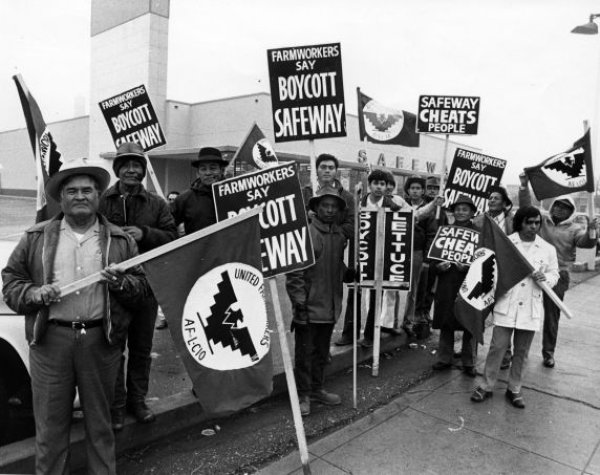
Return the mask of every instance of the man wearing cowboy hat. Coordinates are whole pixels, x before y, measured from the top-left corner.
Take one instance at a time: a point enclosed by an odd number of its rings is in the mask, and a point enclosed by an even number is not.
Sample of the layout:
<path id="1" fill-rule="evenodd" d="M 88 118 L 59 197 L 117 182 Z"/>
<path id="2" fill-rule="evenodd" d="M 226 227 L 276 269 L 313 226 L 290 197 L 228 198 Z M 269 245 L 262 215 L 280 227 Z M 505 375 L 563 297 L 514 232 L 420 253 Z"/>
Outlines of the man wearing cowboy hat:
<path id="1" fill-rule="evenodd" d="M 328 185 L 318 190 L 315 196 L 310 198 L 308 206 L 315 214 L 310 224 L 310 231 L 316 259 L 315 264 L 307 269 L 287 274 L 286 287 L 293 309 L 292 331 L 295 331 L 295 373 L 300 401 L 301 414 L 305 416 L 310 414 L 310 406 L 311 400 L 327 405 L 337 405 L 342 402 L 338 395 L 326 392 L 323 388 L 324 371 L 327 361 L 333 328 L 341 312 L 345 266 L 343 261 L 346 238 L 337 217 L 347 207 L 338 190 Z"/>
<path id="2" fill-rule="evenodd" d="M 212 184 L 224 178 L 224 171 L 228 162 L 222 158 L 222 154 L 218 149 L 211 147 L 204 147 L 199 150 L 198 159 L 192 162 L 192 166 L 197 168 L 197 179 L 192 183 L 191 188 L 177 197 L 172 207 L 172 211 L 176 224 L 184 223 L 185 233 L 189 234 L 216 223 L 216 218 L 212 188 Z"/>
<path id="3" fill-rule="evenodd" d="M 145 190 L 142 181 L 146 174 L 147 164 L 143 149 L 138 143 L 124 142 L 118 148 L 113 164 L 113 170 L 118 179 L 117 183 L 108 189 L 101 197 L 99 210 L 111 223 L 118 226 L 135 240 L 141 254 L 177 238 L 177 230 L 167 203 L 162 198 Z M 135 311 L 129 328 L 127 341 L 128 353 L 126 383 L 124 375 L 124 356 L 122 357 L 115 388 L 115 397 L 112 412 L 114 430 L 119 432 L 124 426 L 125 409 L 132 413 L 138 422 L 147 423 L 154 421 L 155 416 L 146 404 L 145 398 L 148 391 L 153 335 L 158 306 L 153 294 L 149 292 L 147 298 L 142 301 Z"/>
<path id="4" fill-rule="evenodd" d="M 121 342 L 125 339 L 131 315 L 130 311 L 150 289 L 140 266 L 124 272 L 114 265 L 137 255 L 137 246 L 130 236 L 98 213 L 100 195 L 110 181 L 109 173 L 103 168 L 78 160 L 66 164 L 48 180 L 45 191 L 61 205 L 62 213 L 27 230 L 10 257 L 6 267 L 2 272 L 4 299 L 14 311 L 25 315 L 26 336 L 30 346 L 30 365 L 36 433 L 36 473 L 69 473 L 69 445 L 72 405 L 77 386 L 84 414 L 88 473 L 116 473 L 114 437 L 111 425 L 110 410 L 121 351 Z M 101 272 L 102 280 L 61 298 L 61 287 L 97 272 Z"/>

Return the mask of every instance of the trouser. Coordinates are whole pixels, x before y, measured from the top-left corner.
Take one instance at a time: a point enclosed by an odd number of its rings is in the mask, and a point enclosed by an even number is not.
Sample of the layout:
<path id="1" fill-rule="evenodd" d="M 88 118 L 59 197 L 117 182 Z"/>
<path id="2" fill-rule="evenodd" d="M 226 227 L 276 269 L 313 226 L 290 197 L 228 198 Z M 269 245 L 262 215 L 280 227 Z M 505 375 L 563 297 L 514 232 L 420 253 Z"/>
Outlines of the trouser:
<path id="1" fill-rule="evenodd" d="M 348 291 L 344 321 L 342 333 L 342 337 L 352 339 L 353 332 L 354 308 L 354 287 L 352 285 L 348 287 Z M 358 339 L 360 337 L 361 321 L 361 289 L 359 286 L 357 293 L 357 300 L 356 304 L 357 308 L 357 318 L 356 335 Z"/>
<path id="2" fill-rule="evenodd" d="M 454 355 L 454 336 L 455 330 L 447 327 L 442 327 L 440 330 L 439 344 L 438 349 L 438 360 L 443 363 L 452 364 Z M 461 355 L 461 359 L 463 367 L 471 367 L 475 366 L 477 350 L 477 345 L 471 334 L 467 331 L 463 331 Z"/>
<path id="3" fill-rule="evenodd" d="M 136 404 L 144 401 L 148 391 L 151 362 L 151 353 L 154 329 L 158 306 L 154 296 L 150 296 L 140 305 L 132 318 L 128 331 L 128 336 L 126 344 L 128 349 L 128 354 L 126 388 L 124 375 L 125 357 L 122 353 L 120 366 L 116 382 L 114 408 L 123 408 L 126 404 Z M 122 352 L 125 352 L 125 343 L 122 348 Z"/>
<path id="4" fill-rule="evenodd" d="M 407 295 L 404 316 L 403 320 L 404 324 L 415 323 L 415 311 L 417 307 L 417 298 L 423 263 L 423 250 L 415 250 L 413 253 L 411 266 L 412 270 L 411 283 L 411 289 Z"/>
<path id="5" fill-rule="evenodd" d="M 544 358 L 553 357 L 556 345 L 560 315 L 560 310 L 544 292 L 543 297 L 544 315 L 542 352 Z M 570 278 L 568 271 L 562 269 L 559 273 L 559 279 L 553 290 L 560 299 L 563 300 L 565 293 L 569 288 Z"/>
<path id="6" fill-rule="evenodd" d="M 531 344 L 535 334 L 534 331 L 509 328 L 498 326 L 494 326 L 489 349 L 485 364 L 483 382 L 480 386 L 486 391 L 492 391 L 496 383 L 503 357 L 510 342 L 512 336 L 514 344 L 512 360 L 509 375 L 508 389 L 515 393 L 521 390 L 522 377 L 523 371 Z"/>
<path id="7" fill-rule="evenodd" d="M 417 298 L 417 313 L 430 319 L 429 316 L 434 299 L 434 294 L 433 289 L 437 275 L 435 264 L 428 264 L 424 263 L 422 269 L 421 276 Z"/>
<path id="8" fill-rule="evenodd" d="M 324 369 L 327 363 L 332 333 L 334 327 L 334 323 L 306 323 L 308 324 L 294 326 L 295 342 L 295 377 L 299 396 L 306 396 L 310 395 L 311 391 L 316 391 L 323 388 L 324 376 Z"/>
<path id="9" fill-rule="evenodd" d="M 84 417 L 83 421 L 86 436 L 87 474 L 116 474 L 114 433 L 111 424 L 110 409 L 119 362 L 120 348 L 107 343 L 102 326 L 88 329 L 84 332 L 50 324 L 41 343 L 30 347 L 30 365 L 36 436 L 36 474 L 62 474 L 69 473 L 70 452 L 69 447 L 73 402 L 77 385 Z"/>

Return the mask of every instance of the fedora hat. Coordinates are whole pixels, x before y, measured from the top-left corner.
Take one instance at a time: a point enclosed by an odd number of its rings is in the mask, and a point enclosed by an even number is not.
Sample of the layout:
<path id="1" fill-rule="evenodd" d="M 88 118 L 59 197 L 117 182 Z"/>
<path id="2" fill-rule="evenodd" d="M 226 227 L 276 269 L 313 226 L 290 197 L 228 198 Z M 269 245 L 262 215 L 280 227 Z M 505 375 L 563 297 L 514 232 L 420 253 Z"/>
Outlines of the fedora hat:
<path id="1" fill-rule="evenodd" d="M 317 191 L 316 195 L 310 198 L 308 205 L 309 209 L 316 212 L 316 208 L 318 204 L 324 197 L 331 196 L 337 199 L 340 206 L 340 210 L 344 210 L 346 207 L 346 203 L 339 193 L 338 190 L 329 185 L 323 187 Z"/>
<path id="2" fill-rule="evenodd" d="M 223 159 L 221 152 L 217 148 L 211 147 L 204 147 L 199 150 L 198 157 L 196 160 L 192 161 L 192 166 L 197 168 L 201 163 L 217 163 L 224 166 L 228 165 L 229 162 Z"/>
<path id="3" fill-rule="evenodd" d="M 97 181 L 100 195 L 107 188 L 110 182 L 110 174 L 105 168 L 98 164 L 93 164 L 93 162 L 88 162 L 87 158 L 80 158 L 64 163 L 58 171 L 50 177 L 45 187 L 45 193 L 56 201 L 60 203 L 60 191 L 62 183 L 67 179 L 73 176 L 82 175 L 86 175 L 91 177 Z"/>
<path id="4" fill-rule="evenodd" d="M 118 173 L 121 166 L 128 160 L 136 160 L 143 168 L 145 177 L 147 166 L 147 161 L 142 147 L 138 144 L 134 142 L 123 142 L 118 147 L 112 167 L 115 175 L 118 177 Z"/>

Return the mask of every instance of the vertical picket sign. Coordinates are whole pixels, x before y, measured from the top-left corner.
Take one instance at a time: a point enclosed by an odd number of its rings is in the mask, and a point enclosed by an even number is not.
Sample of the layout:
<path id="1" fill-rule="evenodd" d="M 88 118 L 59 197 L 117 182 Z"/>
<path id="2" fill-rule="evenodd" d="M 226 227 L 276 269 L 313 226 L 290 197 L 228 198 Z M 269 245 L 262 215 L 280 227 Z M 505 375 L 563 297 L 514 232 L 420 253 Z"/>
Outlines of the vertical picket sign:
<path id="1" fill-rule="evenodd" d="M 354 265 L 356 272 L 352 290 L 353 294 L 353 341 L 353 408 L 357 410 L 357 346 L 358 314 L 361 310 L 358 307 L 358 296 L 360 291 L 358 279 L 359 279 L 359 247 L 360 241 L 359 237 L 360 219 L 360 214 L 362 185 L 360 183 L 355 186 L 355 202 L 356 200 L 354 219 Z"/>

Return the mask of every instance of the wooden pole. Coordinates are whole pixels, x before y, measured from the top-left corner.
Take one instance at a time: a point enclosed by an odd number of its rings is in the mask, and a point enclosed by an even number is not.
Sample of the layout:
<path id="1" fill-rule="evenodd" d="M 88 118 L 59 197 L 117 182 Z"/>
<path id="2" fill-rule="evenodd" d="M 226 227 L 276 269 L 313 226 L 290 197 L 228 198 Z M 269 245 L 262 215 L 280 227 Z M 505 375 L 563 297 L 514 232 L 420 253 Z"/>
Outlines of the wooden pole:
<path id="1" fill-rule="evenodd" d="M 302 466 L 304 475 L 311 474 L 306 438 L 302 418 L 300 411 L 298 394 L 291 361 L 287 339 L 287 335 L 281 311 L 279 296 L 275 278 L 269 278 L 269 283 L 279 338 L 282 357 L 292 411 Z"/>
<path id="2" fill-rule="evenodd" d="M 449 134 L 445 134 L 444 149 L 442 167 L 440 179 L 440 192 L 444 193 L 445 180 L 447 165 L 447 155 L 449 143 Z M 439 223 L 441 212 L 441 208 L 439 205 L 436 210 L 436 219 Z"/>
<path id="3" fill-rule="evenodd" d="M 257 207 L 248 211 L 223 221 L 217 223 L 153 249 L 147 252 L 117 264 L 117 269 L 126 270 L 171 251 L 179 248 L 196 240 L 241 222 L 262 212 L 262 207 Z M 61 297 L 63 297 L 97 282 L 101 281 L 103 278 L 100 272 L 97 272 L 79 280 L 66 285 L 61 288 Z"/>
<path id="4" fill-rule="evenodd" d="M 150 177 L 151 179 L 157 195 L 159 195 L 161 198 L 166 199 L 162 189 L 158 180 L 156 176 L 151 162 L 147 153 L 145 152 L 144 154 L 146 159 L 147 167 L 147 173 Z"/>
<path id="5" fill-rule="evenodd" d="M 309 140 L 310 150 L 310 176 L 311 184 L 313 191 L 313 195 L 316 195 L 318 188 L 318 184 L 316 166 L 316 150 L 314 140 Z"/>
<path id="6" fill-rule="evenodd" d="M 572 319 L 573 315 L 571 311 L 566 307 L 564 303 L 556 294 L 549 285 L 548 283 L 544 282 L 535 282 L 551 299 L 563 313 L 567 318 Z"/>
<path id="7" fill-rule="evenodd" d="M 357 185 L 355 189 L 356 204 L 355 208 L 354 251 L 354 266 L 356 273 L 353 288 L 353 329 L 352 327 L 353 335 L 353 408 L 357 410 L 357 337 L 358 323 L 357 318 L 361 308 L 358 308 L 358 300 L 359 290 L 358 279 L 360 275 L 359 258 L 359 238 L 360 220 L 361 194 L 362 186 Z"/>
<path id="8" fill-rule="evenodd" d="M 375 297 L 374 320 L 373 355 L 372 376 L 377 377 L 379 373 L 380 341 L 381 331 L 382 297 L 382 288 L 384 251 L 385 221 L 386 214 L 385 209 L 382 207 L 377 210 L 376 241 L 376 246 L 374 272 L 374 287 Z"/>

